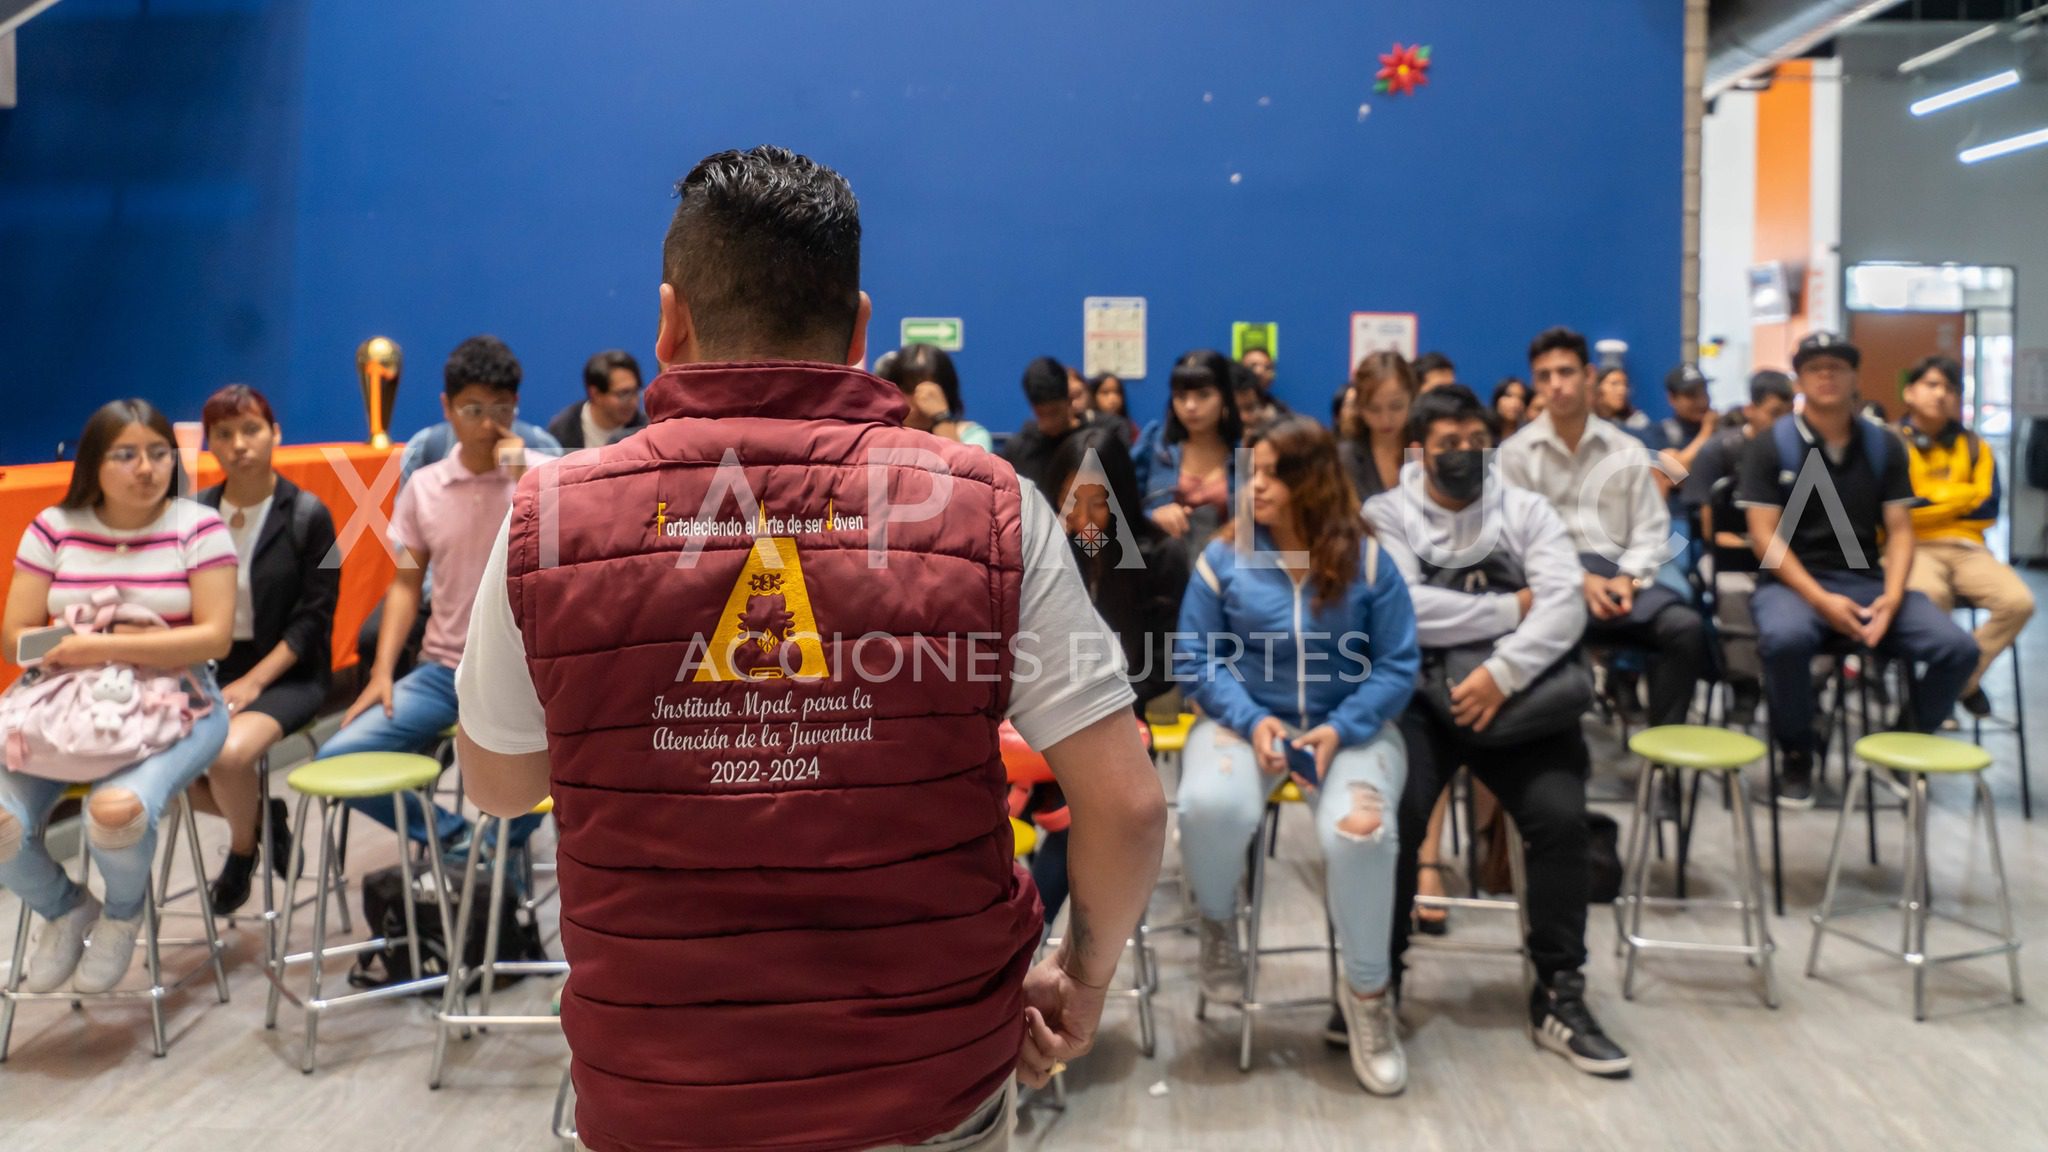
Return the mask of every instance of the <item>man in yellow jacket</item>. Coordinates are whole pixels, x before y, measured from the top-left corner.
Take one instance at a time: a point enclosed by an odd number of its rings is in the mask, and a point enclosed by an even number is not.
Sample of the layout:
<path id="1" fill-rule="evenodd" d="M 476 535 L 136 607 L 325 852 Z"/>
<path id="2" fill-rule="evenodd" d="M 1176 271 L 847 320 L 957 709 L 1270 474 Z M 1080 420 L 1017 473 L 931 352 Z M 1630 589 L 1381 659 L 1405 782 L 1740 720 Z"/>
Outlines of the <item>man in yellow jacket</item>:
<path id="1" fill-rule="evenodd" d="M 2002 498 L 1994 454 L 1959 422 L 1962 370 L 1954 359 L 1931 355 L 1915 366 L 1902 395 L 1909 414 L 1899 428 L 1908 447 L 1911 483 L 1920 502 L 1911 511 L 1917 546 L 1908 585 L 1946 610 L 1961 596 L 1988 613 L 1974 635 L 1981 649 L 1979 664 L 1967 684 L 1960 702 L 1972 715 L 1987 716 L 1991 707 L 1978 681 L 1993 659 L 2015 639 L 2034 612 L 2034 599 L 2017 572 L 1996 558 L 1985 544 L 1985 532 L 1997 519 Z"/>

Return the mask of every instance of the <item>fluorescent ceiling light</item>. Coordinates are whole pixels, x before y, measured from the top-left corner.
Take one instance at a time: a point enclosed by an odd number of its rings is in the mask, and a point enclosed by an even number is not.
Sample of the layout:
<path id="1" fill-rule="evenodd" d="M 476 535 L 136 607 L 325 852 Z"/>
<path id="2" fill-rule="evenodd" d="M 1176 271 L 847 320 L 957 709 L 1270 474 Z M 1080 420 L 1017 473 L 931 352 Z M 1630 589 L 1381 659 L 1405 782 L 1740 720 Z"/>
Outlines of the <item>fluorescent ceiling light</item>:
<path id="1" fill-rule="evenodd" d="M 2008 70 L 1915 102 L 1909 107 L 1913 116 L 1920 117 L 2019 84 L 2021 79 L 2017 70 Z"/>
<path id="2" fill-rule="evenodd" d="M 1909 74 L 1921 68 L 1947 59 L 1973 45 L 1998 34 L 2003 25 L 1993 23 L 1983 27 L 1929 51 L 1902 62 L 1897 69 L 1900 74 Z"/>
<path id="3" fill-rule="evenodd" d="M 1958 157 L 1962 163 L 1973 164 L 1989 159 L 2048 144 L 2048 127 L 2017 136 L 1965 150 Z"/>

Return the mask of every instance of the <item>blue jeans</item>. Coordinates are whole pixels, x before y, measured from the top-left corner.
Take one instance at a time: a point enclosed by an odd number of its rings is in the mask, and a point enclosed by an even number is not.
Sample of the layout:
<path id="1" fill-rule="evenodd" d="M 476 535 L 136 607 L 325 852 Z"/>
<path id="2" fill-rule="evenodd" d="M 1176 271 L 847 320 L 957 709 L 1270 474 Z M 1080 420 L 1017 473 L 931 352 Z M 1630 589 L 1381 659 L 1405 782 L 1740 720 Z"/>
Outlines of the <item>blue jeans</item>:
<path id="1" fill-rule="evenodd" d="M 92 784 L 92 794 L 123 789 L 135 795 L 145 810 L 146 832 L 136 844 L 108 850 L 88 840 L 90 854 L 105 883 L 104 916 L 129 921 L 143 913 L 159 817 L 171 801 L 207 770 L 225 746 L 230 721 L 211 671 L 195 672 L 213 706 L 186 737 L 161 752 Z M 0 807 L 20 823 L 21 843 L 13 858 L 0 864 L 0 883 L 46 920 L 57 920 L 71 911 L 83 897 L 83 890 L 49 854 L 44 839 L 47 818 L 70 784 L 0 770 Z"/>
<path id="2" fill-rule="evenodd" d="M 1372 994 L 1387 985 L 1391 972 L 1389 953 L 1399 843 L 1397 817 L 1406 774 L 1406 749 L 1399 731 L 1390 724 L 1367 743 L 1339 750 L 1322 785 L 1308 794 L 1324 856 L 1328 907 L 1341 947 L 1346 978 L 1354 991 Z M 1208 719 L 1198 722 L 1186 738 L 1178 799 L 1182 852 L 1187 879 L 1203 918 L 1216 921 L 1231 921 L 1267 798 L 1284 778 L 1261 774 L 1248 741 Z M 1378 794 L 1382 827 L 1370 837 L 1360 837 L 1338 828 L 1354 808 L 1354 793 Z"/>
<path id="3" fill-rule="evenodd" d="M 1830 637 L 1841 639 L 1795 590 L 1773 580 L 1763 580 L 1749 600 L 1758 634 L 1758 652 L 1764 667 L 1772 733 L 1782 750 L 1810 754 L 1815 745 L 1812 660 Z M 1975 641 L 1921 593 L 1908 590 L 1892 625 L 1875 649 L 1880 656 L 1907 661 L 1908 670 L 1925 665 L 1914 681 L 1912 722 L 1917 732 L 1932 733 L 1949 717 L 1977 663 L 1978 647 Z M 1867 606 L 1884 592 L 1883 577 L 1877 572 L 1835 570 L 1811 573 L 1823 588 Z"/>
<path id="4" fill-rule="evenodd" d="M 375 705 L 339 731 L 320 751 L 320 760 L 361 752 L 426 752 L 459 717 L 454 668 L 424 661 L 395 683 L 392 695 L 392 714 L 388 717 Z M 396 828 L 396 806 L 391 796 L 349 800 L 349 806 L 387 827 Z M 435 833 L 444 849 L 453 844 L 468 827 L 463 815 L 435 806 L 433 812 Z M 427 844 L 424 807 L 417 793 L 403 793 L 409 835 L 415 843 Z M 542 819 L 529 815 L 510 821 L 509 843 L 514 847 L 522 846 Z"/>

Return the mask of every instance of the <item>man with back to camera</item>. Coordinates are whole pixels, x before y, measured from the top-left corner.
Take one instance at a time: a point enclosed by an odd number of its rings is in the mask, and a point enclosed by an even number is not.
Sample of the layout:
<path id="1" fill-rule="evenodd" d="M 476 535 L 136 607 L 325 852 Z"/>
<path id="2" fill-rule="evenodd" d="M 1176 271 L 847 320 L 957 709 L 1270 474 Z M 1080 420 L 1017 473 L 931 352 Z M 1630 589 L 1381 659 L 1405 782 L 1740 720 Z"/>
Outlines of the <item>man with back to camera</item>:
<path id="1" fill-rule="evenodd" d="M 1396 826 L 1423 828 L 1439 793 L 1460 764 L 1496 795 L 1525 839 L 1527 950 L 1539 981 L 1530 993 L 1530 1022 L 1535 1041 L 1589 1075 L 1627 1076 L 1631 1058 L 1600 1028 L 1585 999 L 1585 932 L 1590 881 L 1585 791 L 1591 760 L 1575 710 L 1503 747 L 1480 740 L 1511 700 L 1533 689 L 1559 662 L 1574 658 L 1586 617 L 1581 571 L 1563 520 L 1535 493 L 1509 486 L 1489 463 L 1495 420 L 1468 389 L 1453 384 L 1418 397 L 1409 416 L 1408 439 L 1420 456 L 1403 465 L 1398 486 L 1369 500 L 1363 510 L 1383 548 L 1408 580 L 1424 662 L 1422 676 L 1447 676 L 1448 661 L 1432 662 L 1431 653 L 1490 643 L 1485 660 L 1440 696 L 1423 686 L 1400 720 L 1410 767 Z M 1401 837 L 1391 951 L 1399 990 L 1417 885 L 1420 837 Z"/>
<path id="2" fill-rule="evenodd" d="M 1583 592 L 1589 615 L 1584 635 L 1589 643 L 1642 648 L 1648 656 L 1650 724 L 1684 724 L 1705 659 L 1705 634 L 1700 616 L 1677 592 L 1655 581 L 1669 548 L 1670 521 L 1647 447 L 1621 428 L 1593 414 L 1587 343 L 1580 334 L 1561 327 L 1539 333 L 1529 348 L 1532 387 L 1545 397 L 1547 410 L 1501 445 L 1499 464 L 1505 482 L 1543 495 L 1563 518 L 1585 570 Z"/>
<path id="3" fill-rule="evenodd" d="M 1950 715 L 1979 658 L 1977 644 L 1925 596 L 1906 587 L 1916 551 L 1911 508 L 1915 502 L 1905 448 L 1896 432 L 1857 415 L 1858 348 L 1837 335 L 1819 331 L 1802 339 L 1792 360 L 1804 409 L 1781 418 L 1742 450 L 1737 499 L 1746 512 L 1750 542 L 1763 568 L 1751 604 L 1758 631 L 1773 736 L 1782 755 L 1778 804 L 1806 809 L 1814 805 L 1812 660 L 1831 633 L 1885 657 L 1927 666 L 1911 692 L 1915 715 L 1903 719 L 1914 730 L 1931 733 Z"/>
<path id="4" fill-rule="evenodd" d="M 1042 478 L 1061 442 L 1083 423 L 1076 413 L 1067 369 L 1053 357 L 1043 356 L 1030 362 L 1023 373 L 1022 387 L 1034 418 L 1008 440 L 1002 454 L 1028 486 L 1041 486 Z"/>
<path id="5" fill-rule="evenodd" d="M 1015 1076 L 1037 1086 L 1090 1046 L 1111 974 L 1156 880 L 1164 839 L 1164 797 L 1133 725 L 1117 642 L 1091 608 L 1053 509 L 1005 464 L 979 450 L 900 427 L 907 408 L 897 387 L 860 372 L 871 305 L 859 286 L 859 206 L 838 173 L 780 148 L 708 156 L 685 179 L 664 247 L 658 377 L 648 392 L 649 428 L 627 440 L 528 475 L 499 538 L 459 679 L 466 786 L 481 808 L 507 816 L 554 797 L 568 978 L 561 1017 L 572 1051 L 581 1138 L 596 1152 L 725 1148 L 836 1152 L 943 1142 L 945 1148 L 1007 1148 Z M 1014 861 L 997 727 L 1006 715 L 1049 763 L 1071 808 L 1069 922 L 1059 951 L 1032 967 L 1041 924 L 1036 893 Z"/>
<path id="6" fill-rule="evenodd" d="M 623 350 L 615 349 L 597 353 L 587 361 L 582 374 L 587 396 L 558 413 L 547 428 L 566 452 L 611 444 L 645 427 L 647 420 L 640 407 L 643 384 L 640 368 L 635 358 Z"/>

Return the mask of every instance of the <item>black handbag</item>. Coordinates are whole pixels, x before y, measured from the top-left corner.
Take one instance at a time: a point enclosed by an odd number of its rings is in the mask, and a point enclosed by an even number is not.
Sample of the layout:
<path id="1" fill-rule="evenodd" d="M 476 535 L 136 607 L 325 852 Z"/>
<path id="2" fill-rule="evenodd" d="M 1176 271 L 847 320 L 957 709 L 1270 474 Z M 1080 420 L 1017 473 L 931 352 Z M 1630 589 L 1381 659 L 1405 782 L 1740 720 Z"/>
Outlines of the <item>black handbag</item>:
<path id="1" fill-rule="evenodd" d="M 1575 645 L 1520 691 L 1509 697 L 1484 731 L 1475 731 L 1453 720 L 1451 691 L 1493 655 L 1494 642 L 1483 641 L 1424 651 L 1417 696 L 1468 745 L 1483 748 L 1512 747 L 1574 728 L 1593 702 L 1593 678 L 1580 649 Z M 1445 570 L 1425 563 L 1420 566 L 1425 585 L 1472 594 L 1518 592 L 1528 586 L 1521 565 L 1510 556 L 1496 551 L 1475 567 Z"/>

